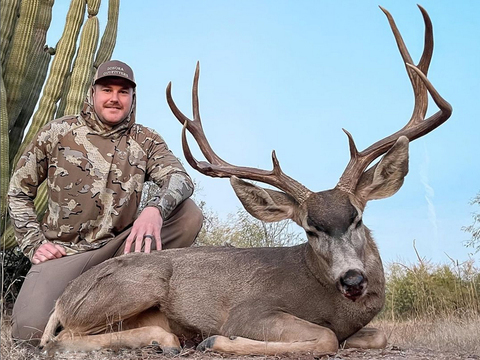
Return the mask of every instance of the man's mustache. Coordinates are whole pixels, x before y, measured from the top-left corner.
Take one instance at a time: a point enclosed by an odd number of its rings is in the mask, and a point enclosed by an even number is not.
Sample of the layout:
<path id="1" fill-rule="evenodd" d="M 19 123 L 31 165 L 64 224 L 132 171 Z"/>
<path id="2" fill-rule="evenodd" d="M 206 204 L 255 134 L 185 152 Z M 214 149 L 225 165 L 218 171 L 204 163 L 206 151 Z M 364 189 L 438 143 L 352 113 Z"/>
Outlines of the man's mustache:
<path id="1" fill-rule="evenodd" d="M 103 106 L 106 108 L 111 108 L 122 109 L 122 106 L 120 104 L 116 103 L 110 103 L 112 104 L 107 104 Z"/>

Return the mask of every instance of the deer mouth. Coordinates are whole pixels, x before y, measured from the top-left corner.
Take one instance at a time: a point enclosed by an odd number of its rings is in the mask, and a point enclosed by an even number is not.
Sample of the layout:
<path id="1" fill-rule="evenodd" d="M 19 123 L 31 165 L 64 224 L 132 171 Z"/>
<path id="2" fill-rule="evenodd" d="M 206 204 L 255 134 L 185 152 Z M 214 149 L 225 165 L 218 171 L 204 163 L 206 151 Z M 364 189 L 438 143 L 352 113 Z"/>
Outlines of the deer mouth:
<path id="1" fill-rule="evenodd" d="M 357 300 L 365 294 L 367 285 L 367 281 L 364 273 L 358 270 L 349 270 L 343 275 L 337 283 L 337 285 L 340 291 L 346 298 L 355 302 Z"/>
<path id="2" fill-rule="evenodd" d="M 362 287 L 356 287 L 345 290 L 342 289 L 342 294 L 348 299 L 354 302 L 360 298 L 362 297 L 365 292 L 364 290 L 364 286 L 360 286 Z"/>

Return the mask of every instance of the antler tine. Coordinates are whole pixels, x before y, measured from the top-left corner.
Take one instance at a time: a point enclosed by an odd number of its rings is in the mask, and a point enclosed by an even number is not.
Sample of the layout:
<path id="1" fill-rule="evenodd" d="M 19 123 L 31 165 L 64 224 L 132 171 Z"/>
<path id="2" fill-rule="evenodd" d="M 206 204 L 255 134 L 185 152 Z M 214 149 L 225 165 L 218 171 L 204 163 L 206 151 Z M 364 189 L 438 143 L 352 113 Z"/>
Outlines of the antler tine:
<path id="1" fill-rule="evenodd" d="M 205 175 L 213 177 L 229 177 L 234 176 L 255 181 L 259 181 L 273 186 L 284 191 L 296 199 L 298 202 L 303 203 L 312 192 L 295 180 L 284 174 L 280 166 L 274 150 L 272 154 L 273 169 L 269 171 L 256 168 L 244 167 L 237 166 L 230 164 L 219 157 L 213 150 L 209 144 L 204 133 L 200 117 L 198 95 L 199 63 L 197 62 L 192 91 L 192 104 L 194 116 L 193 120 L 188 119 L 176 106 L 171 95 L 171 85 L 167 85 L 167 101 L 172 111 L 179 121 L 183 124 L 182 135 L 182 145 L 187 162 L 195 169 Z M 187 141 L 186 130 L 190 132 L 195 139 L 208 162 L 204 161 L 199 161 L 194 158 Z"/>
<path id="2" fill-rule="evenodd" d="M 351 158 L 336 187 L 348 192 L 353 193 L 360 177 L 367 167 L 377 158 L 387 152 L 400 136 L 405 136 L 412 141 L 432 131 L 446 121 L 451 115 L 452 109 L 451 105 L 441 97 L 434 87 L 426 77 L 432 56 L 433 52 L 433 29 L 431 21 L 425 9 L 419 6 L 423 16 L 425 24 L 425 33 L 424 50 L 418 66 L 414 66 L 411 57 L 391 14 L 385 8 L 380 7 L 386 15 L 395 38 L 401 55 L 404 62 L 414 91 L 415 101 L 414 109 L 411 117 L 407 124 L 401 129 L 393 134 L 373 144 L 361 152 L 357 151 L 353 138 L 348 132 L 344 130 L 349 138 L 349 142 Z M 426 119 L 425 119 L 428 103 L 428 91 L 436 104 L 440 108 L 438 112 Z"/>
<path id="3" fill-rule="evenodd" d="M 414 71 L 408 68 L 407 64 L 413 64 L 413 61 L 392 16 L 386 9 L 380 7 L 385 14 L 388 20 L 396 41 L 400 53 L 404 62 L 414 93 L 415 99 L 415 103 L 411 118 L 405 127 L 407 127 L 412 123 L 418 123 L 422 121 L 427 111 L 428 103 L 428 97 L 426 88 L 421 80 Z M 425 75 L 427 75 L 433 52 L 434 41 L 433 40 L 433 28 L 431 20 L 425 9 L 418 5 L 423 17 L 425 25 L 424 48 L 421 58 L 417 66 Z"/>
<path id="4" fill-rule="evenodd" d="M 182 127 L 182 146 L 186 160 L 194 169 L 203 173 L 200 169 L 199 163 L 194 157 L 189 147 L 186 135 L 187 127 L 188 122 L 184 122 L 183 126 Z"/>
<path id="5" fill-rule="evenodd" d="M 201 120 L 199 110 L 198 89 L 199 75 L 200 69 L 199 65 L 199 61 L 197 61 L 196 66 L 193 85 L 192 88 L 192 106 L 193 110 L 194 120 L 198 120 L 198 121 L 201 125 Z"/>
<path id="6" fill-rule="evenodd" d="M 199 113 L 198 90 L 199 66 L 199 62 L 197 62 L 192 93 L 192 103 L 194 115 L 194 120 L 190 119 L 181 112 L 176 105 L 171 94 L 171 81 L 168 85 L 166 90 L 167 102 L 171 110 L 176 117 L 192 134 L 196 140 L 203 154 L 210 163 L 218 164 L 231 165 L 216 155 L 214 151 L 211 148 L 208 142 L 204 141 L 200 138 L 197 138 L 198 134 L 203 134 L 203 129 Z"/>

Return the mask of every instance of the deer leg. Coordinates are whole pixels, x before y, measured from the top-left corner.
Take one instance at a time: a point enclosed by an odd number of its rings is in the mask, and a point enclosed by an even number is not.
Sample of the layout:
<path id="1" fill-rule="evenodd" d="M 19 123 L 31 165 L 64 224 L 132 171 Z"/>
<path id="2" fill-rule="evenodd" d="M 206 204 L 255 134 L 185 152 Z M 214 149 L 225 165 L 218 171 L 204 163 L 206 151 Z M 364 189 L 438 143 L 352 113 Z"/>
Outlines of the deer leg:
<path id="1" fill-rule="evenodd" d="M 346 339 L 343 345 L 346 348 L 351 348 L 374 349 L 381 349 L 385 348 L 387 343 L 387 339 L 385 333 L 379 329 L 373 328 L 369 328 L 365 327 L 360 330 Z"/>
<path id="2" fill-rule="evenodd" d="M 159 326 L 168 332 L 172 332 L 170 326 L 169 321 L 166 316 L 162 313 L 158 307 L 152 307 L 134 316 L 122 321 L 121 326 L 121 330 L 125 330 L 149 326 Z"/>
<path id="3" fill-rule="evenodd" d="M 245 337 L 233 336 L 228 337 L 220 335 L 211 336 L 198 345 L 197 350 L 204 351 L 213 351 L 238 355 L 273 355 L 285 353 L 293 353 L 310 352 L 316 355 L 321 355 L 334 354 L 338 349 L 338 341 L 334 332 L 327 328 L 309 322 L 289 314 L 278 314 L 273 317 L 260 322 L 257 321 L 251 325 L 257 329 L 257 334 L 254 339 Z"/>
<path id="4" fill-rule="evenodd" d="M 45 350 L 49 355 L 70 351 L 89 351 L 100 350 L 106 348 L 138 348 L 150 345 L 159 345 L 165 354 L 177 354 L 181 351 L 180 343 L 177 336 L 165 330 L 159 326 L 147 326 L 139 328 L 104 334 L 92 335 L 70 335 L 67 333 L 60 334 L 57 340 L 52 341 L 46 345 Z"/>

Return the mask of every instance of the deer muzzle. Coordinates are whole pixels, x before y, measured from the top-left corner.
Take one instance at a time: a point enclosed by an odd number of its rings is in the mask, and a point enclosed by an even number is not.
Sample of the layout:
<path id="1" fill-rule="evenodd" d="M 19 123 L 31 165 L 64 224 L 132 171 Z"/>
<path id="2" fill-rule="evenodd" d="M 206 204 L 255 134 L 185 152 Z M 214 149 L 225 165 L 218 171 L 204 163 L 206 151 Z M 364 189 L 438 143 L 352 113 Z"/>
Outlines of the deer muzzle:
<path id="1" fill-rule="evenodd" d="M 364 273 L 362 271 L 355 269 L 351 269 L 341 276 L 337 284 L 338 288 L 344 296 L 350 300 L 355 301 L 361 297 L 366 291 L 367 285 L 367 280 Z"/>

